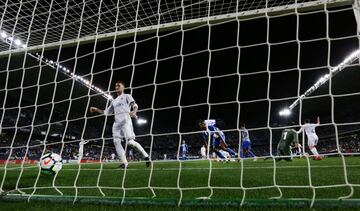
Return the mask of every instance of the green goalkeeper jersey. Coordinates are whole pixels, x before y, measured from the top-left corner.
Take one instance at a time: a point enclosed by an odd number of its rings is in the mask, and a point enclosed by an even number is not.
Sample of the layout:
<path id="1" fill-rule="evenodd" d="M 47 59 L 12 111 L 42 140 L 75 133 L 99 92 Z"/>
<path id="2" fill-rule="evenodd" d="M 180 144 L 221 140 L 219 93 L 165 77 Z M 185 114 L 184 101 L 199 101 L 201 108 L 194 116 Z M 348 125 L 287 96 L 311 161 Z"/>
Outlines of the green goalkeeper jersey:
<path id="1" fill-rule="evenodd" d="M 278 148 L 284 150 L 286 149 L 289 150 L 292 144 L 298 144 L 298 136 L 295 130 L 293 129 L 285 129 L 282 131 L 281 138 L 278 144 Z"/>

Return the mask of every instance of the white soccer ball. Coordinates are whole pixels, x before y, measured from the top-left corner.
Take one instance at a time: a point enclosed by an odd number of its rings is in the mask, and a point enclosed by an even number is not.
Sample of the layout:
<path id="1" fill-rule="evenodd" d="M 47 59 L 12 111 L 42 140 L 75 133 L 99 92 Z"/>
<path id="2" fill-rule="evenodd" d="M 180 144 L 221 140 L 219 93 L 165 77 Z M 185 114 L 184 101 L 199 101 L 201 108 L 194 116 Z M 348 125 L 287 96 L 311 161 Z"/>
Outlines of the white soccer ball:
<path id="1" fill-rule="evenodd" d="M 41 171 L 43 174 L 47 174 L 54 175 L 56 174 L 61 170 L 62 166 L 62 160 L 61 156 L 55 153 L 50 152 L 45 154 L 41 157 L 40 162 Z"/>

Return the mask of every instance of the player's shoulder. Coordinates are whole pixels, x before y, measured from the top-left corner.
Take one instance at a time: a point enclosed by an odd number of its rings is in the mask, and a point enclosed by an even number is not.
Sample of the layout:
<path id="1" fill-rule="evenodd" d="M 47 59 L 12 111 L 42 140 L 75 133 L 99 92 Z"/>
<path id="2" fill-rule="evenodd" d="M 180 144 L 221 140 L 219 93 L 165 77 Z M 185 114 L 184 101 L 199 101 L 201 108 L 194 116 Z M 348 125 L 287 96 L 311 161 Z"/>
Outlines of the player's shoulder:
<path id="1" fill-rule="evenodd" d="M 126 94 L 126 98 L 131 100 L 132 102 L 134 100 L 133 96 L 130 94 Z"/>

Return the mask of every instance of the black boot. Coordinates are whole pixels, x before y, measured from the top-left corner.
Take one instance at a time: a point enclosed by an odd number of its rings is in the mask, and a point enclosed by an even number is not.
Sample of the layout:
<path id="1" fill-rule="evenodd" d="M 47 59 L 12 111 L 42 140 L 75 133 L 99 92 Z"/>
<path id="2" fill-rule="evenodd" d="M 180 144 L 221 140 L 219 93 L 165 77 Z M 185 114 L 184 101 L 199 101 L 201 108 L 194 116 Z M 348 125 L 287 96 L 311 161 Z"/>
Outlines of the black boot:
<path id="1" fill-rule="evenodd" d="M 118 168 L 127 169 L 128 165 L 129 164 L 120 164 L 118 167 Z"/>

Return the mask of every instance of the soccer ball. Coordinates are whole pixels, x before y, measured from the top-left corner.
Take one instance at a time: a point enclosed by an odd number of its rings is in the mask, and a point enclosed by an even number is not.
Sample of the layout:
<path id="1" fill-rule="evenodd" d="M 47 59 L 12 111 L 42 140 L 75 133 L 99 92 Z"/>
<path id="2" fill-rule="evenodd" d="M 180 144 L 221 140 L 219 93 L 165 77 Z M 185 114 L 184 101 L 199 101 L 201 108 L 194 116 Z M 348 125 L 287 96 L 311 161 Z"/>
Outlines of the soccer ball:
<path id="1" fill-rule="evenodd" d="M 62 160 L 61 156 L 55 153 L 50 152 L 45 154 L 41 157 L 40 162 L 41 172 L 44 174 L 50 175 L 54 175 L 58 173 L 61 170 L 62 166 Z"/>

